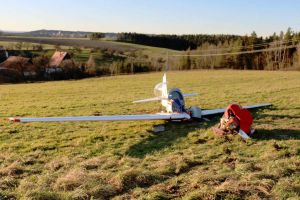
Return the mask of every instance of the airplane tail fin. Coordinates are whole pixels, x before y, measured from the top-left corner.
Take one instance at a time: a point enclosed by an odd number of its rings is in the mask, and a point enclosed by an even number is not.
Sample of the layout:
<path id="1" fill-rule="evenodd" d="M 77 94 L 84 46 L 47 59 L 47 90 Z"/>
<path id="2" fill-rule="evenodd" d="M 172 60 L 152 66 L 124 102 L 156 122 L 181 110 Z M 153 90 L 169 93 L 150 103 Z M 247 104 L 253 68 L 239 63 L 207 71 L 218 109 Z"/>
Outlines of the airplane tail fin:
<path id="1" fill-rule="evenodd" d="M 154 93 L 155 97 L 141 100 L 133 101 L 133 103 L 140 103 L 156 101 L 161 101 L 168 100 L 168 95 L 167 84 L 167 80 L 166 73 L 164 73 L 162 80 L 162 82 L 156 85 L 154 89 Z"/>
<path id="2" fill-rule="evenodd" d="M 165 72 L 163 76 L 162 86 L 161 91 L 162 89 L 162 93 L 161 97 L 163 98 L 167 98 L 168 96 L 167 81 L 167 77 Z"/>
<path id="3" fill-rule="evenodd" d="M 141 100 L 133 101 L 133 103 L 142 103 L 156 101 L 162 101 L 162 105 L 163 103 L 165 106 L 167 99 L 168 101 L 168 93 L 167 80 L 167 76 L 165 72 L 162 79 L 162 82 L 156 85 L 154 89 L 154 91 L 155 97 Z M 192 93 L 188 94 L 183 94 L 184 97 L 191 97 L 199 95 L 198 93 Z"/>

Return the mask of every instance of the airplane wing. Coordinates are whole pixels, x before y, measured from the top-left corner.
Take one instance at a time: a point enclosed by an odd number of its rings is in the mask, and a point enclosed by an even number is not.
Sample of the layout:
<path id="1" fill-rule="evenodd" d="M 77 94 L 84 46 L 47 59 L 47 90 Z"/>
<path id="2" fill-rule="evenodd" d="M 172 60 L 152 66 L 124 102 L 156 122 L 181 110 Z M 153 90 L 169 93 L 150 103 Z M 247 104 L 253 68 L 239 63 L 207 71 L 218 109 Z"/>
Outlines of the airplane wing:
<path id="1" fill-rule="evenodd" d="M 203 116 L 207 116 L 211 115 L 220 114 L 225 112 L 225 109 L 214 109 L 212 110 L 202 110 L 201 115 Z M 259 104 L 257 105 L 247 106 L 243 106 L 243 108 L 248 109 L 253 109 L 258 108 L 271 106 L 273 104 Z"/>
<path id="2" fill-rule="evenodd" d="M 32 118 L 16 118 L 14 117 L 8 118 L 9 121 L 14 122 L 61 122 L 68 121 L 66 122 L 77 121 L 123 121 L 144 120 L 173 120 L 190 119 L 189 115 L 185 113 L 158 113 L 156 114 L 136 115 L 124 115 L 104 116 L 88 116 L 68 117 L 52 117 Z"/>

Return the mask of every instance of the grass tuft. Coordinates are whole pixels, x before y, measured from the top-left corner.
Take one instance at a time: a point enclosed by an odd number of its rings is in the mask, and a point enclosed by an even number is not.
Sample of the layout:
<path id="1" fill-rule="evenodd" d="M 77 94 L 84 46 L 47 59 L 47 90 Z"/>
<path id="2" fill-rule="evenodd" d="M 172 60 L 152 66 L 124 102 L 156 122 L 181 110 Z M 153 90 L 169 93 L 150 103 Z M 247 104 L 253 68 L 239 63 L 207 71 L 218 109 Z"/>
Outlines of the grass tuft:
<path id="1" fill-rule="evenodd" d="M 69 171 L 63 176 L 58 178 L 54 186 L 55 189 L 66 191 L 71 191 L 76 189 L 83 185 L 87 176 L 85 171 L 81 169 L 73 169 Z"/>
<path id="2" fill-rule="evenodd" d="M 1 169 L 0 170 L 0 176 L 17 176 L 23 174 L 25 170 L 24 169 L 22 166 L 22 165 L 21 161 L 16 161 L 7 166 Z"/>

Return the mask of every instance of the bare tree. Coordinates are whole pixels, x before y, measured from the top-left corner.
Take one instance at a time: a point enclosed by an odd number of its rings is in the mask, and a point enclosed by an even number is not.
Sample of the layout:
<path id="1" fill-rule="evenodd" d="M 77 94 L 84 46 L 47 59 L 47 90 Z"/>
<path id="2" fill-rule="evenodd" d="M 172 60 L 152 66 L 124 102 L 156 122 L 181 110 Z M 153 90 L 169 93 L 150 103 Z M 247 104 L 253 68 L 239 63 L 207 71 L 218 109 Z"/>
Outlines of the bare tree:
<path id="1" fill-rule="evenodd" d="M 300 70 L 300 43 L 298 43 L 297 48 L 296 57 L 295 55 L 296 60 L 294 60 L 294 65 L 295 69 L 296 69 Z"/>
<path id="2" fill-rule="evenodd" d="M 285 68 L 287 64 L 287 49 L 286 45 L 283 40 L 284 39 L 280 39 L 280 40 L 272 42 L 269 47 L 271 49 L 276 49 L 265 53 L 266 57 L 266 63 L 267 67 L 266 68 L 270 70 L 276 70 Z"/>
<path id="3" fill-rule="evenodd" d="M 89 59 L 86 64 L 86 72 L 90 75 L 96 75 L 97 71 L 96 66 L 97 68 L 96 62 L 93 56 L 94 55 L 90 55 Z"/>

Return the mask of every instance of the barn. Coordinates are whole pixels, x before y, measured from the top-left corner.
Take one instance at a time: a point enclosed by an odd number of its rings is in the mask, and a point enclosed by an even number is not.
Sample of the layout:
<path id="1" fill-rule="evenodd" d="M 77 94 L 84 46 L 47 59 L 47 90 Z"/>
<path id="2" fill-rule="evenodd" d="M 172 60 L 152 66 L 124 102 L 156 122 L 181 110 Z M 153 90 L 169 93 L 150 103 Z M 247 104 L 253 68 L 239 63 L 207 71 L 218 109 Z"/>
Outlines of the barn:
<path id="1" fill-rule="evenodd" d="M 37 75 L 34 64 L 33 63 L 31 58 L 27 58 L 19 56 L 9 56 L 5 61 L 0 64 L 0 67 L 1 71 L 13 71 L 21 77 L 27 78 L 31 78 L 36 76 Z"/>
<path id="2" fill-rule="evenodd" d="M 71 60 L 71 55 L 67 52 L 60 51 L 56 51 L 52 56 L 49 62 L 49 66 L 46 69 L 46 73 L 48 74 L 59 73 L 63 71 L 62 67 L 61 66 L 62 62 L 67 60 Z"/>

